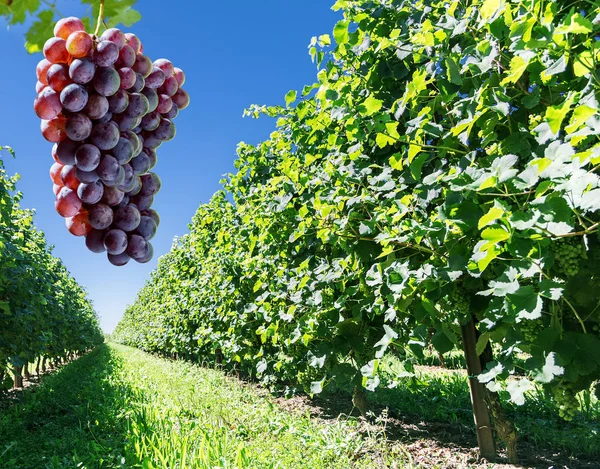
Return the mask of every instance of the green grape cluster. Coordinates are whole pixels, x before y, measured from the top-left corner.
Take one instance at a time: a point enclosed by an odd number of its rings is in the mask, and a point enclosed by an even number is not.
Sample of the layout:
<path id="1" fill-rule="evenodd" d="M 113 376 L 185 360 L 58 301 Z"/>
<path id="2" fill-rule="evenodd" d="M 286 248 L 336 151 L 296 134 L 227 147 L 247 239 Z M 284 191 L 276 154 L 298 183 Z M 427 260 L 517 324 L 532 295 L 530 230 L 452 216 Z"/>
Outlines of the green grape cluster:
<path id="1" fill-rule="evenodd" d="M 576 397 L 576 393 L 569 383 L 562 382 L 553 388 L 553 396 L 559 410 L 559 416 L 566 421 L 571 421 L 577 413 L 578 411 L 579 404 Z"/>
<path id="2" fill-rule="evenodd" d="M 526 342 L 530 343 L 535 342 L 538 336 L 545 328 L 543 322 L 539 320 L 524 320 L 519 323 L 518 327 Z"/>
<path id="3" fill-rule="evenodd" d="M 470 298 L 467 292 L 461 286 L 457 286 L 454 290 L 445 297 L 441 303 L 442 307 L 446 313 L 451 313 L 460 319 L 466 317 L 470 314 Z"/>
<path id="4" fill-rule="evenodd" d="M 560 240 L 552 244 L 555 258 L 555 264 L 558 270 L 568 276 L 575 276 L 579 271 L 580 259 L 585 256 L 585 251 L 583 246 L 580 242 Z"/>

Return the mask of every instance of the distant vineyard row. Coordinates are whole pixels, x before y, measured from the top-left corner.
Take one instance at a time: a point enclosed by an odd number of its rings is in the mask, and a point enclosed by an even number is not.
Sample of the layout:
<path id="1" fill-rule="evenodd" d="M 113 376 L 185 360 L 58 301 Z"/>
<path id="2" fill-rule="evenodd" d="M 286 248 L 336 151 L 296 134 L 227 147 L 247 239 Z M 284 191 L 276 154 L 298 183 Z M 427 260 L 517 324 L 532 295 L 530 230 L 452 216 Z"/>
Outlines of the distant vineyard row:
<path id="1" fill-rule="evenodd" d="M 409 350 L 419 356 L 430 343 L 442 354 L 458 346 L 464 351 L 470 377 L 474 413 L 482 455 L 494 455 L 490 414 L 513 462 L 516 457 L 516 432 L 502 414 L 497 392 L 504 392 L 518 405 L 535 386 L 552 393 L 565 419 L 574 417 L 577 392 L 588 389 L 600 378 L 600 239 L 598 235 L 600 203 L 600 122 L 598 117 L 600 8 L 596 1 L 576 10 L 564 2 L 338 0 L 334 8 L 343 10 L 345 18 L 334 26 L 335 50 L 328 34 L 313 39 L 309 51 L 319 66 L 318 83 L 286 94 L 286 107 L 251 107 L 246 114 L 277 117 L 277 129 L 260 145 L 239 144 L 236 172 L 225 180 L 225 189 L 197 211 L 188 234 L 175 242 L 116 329 L 118 340 L 153 352 L 170 353 L 201 360 L 216 360 L 242 369 L 265 382 L 316 393 L 341 386 L 372 390 L 381 384 L 378 360 L 389 351 Z"/>

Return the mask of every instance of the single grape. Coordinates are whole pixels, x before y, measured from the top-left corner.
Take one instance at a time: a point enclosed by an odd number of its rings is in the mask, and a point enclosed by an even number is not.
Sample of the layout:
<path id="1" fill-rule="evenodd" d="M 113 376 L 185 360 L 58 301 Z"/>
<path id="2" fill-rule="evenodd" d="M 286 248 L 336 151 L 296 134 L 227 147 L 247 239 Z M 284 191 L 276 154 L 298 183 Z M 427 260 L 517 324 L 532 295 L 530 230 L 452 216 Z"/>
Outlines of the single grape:
<path id="1" fill-rule="evenodd" d="M 146 149 L 144 150 L 148 157 L 150 162 L 150 166 L 149 169 L 153 169 L 156 166 L 157 162 L 157 156 L 155 151 L 150 149 Z"/>
<path id="2" fill-rule="evenodd" d="M 184 90 L 180 88 L 173 96 L 172 99 L 174 104 L 175 103 L 180 111 L 188 107 L 190 100 L 189 94 Z"/>
<path id="3" fill-rule="evenodd" d="M 131 68 L 135 64 L 136 54 L 134 50 L 128 45 L 124 45 L 119 52 L 119 56 L 115 64 L 115 68 L 124 68 L 122 67 Z"/>
<path id="4" fill-rule="evenodd" d="M 64 186 L 56 184 L 53 184 L 53 192 L 55 196 L 59 194 L 57 193 L 62 189 L 60 188 L 64 187 Z"/>
<path id="5" fill-rule="evenodd" d="M 172 109 L 173 103 L 171 99 L 168 95 L 164 94 L 160 94 L 158 97 L 158 105 L 156 111 L 163 115 L 167 113 Z"/>
<path id="6" fill-rule="evenodd" d="M 149 171 L 150 167 L 150 160 L 145 150 L 143 150 L 138 156 L 132 159 L 130 163 L 133 169 L 134 174 L 141 175 L 145 174 Z"/>
<path id="7" fill-rule="evenodd" d="M 108 253 L 113 255 L 117 255 L 123 253 L 127 248 L 128 241 L 127 234 L 123 231 L 119 229 L 111 229 L 105 234 L 104 239 L 104 245 Z"/>
<path id="8" fill-rule="evenodd" d="M 61 38 L 65 40 L 73 33 L 77 31 L 85 31 L 85 27 L 82 21 L 76 17 L 72 16 L 59 19 L 55 25 L 53 31 L 55 37 Z"/>
<path id="9" fill-rule="evenodd" d="M 128 163 L 132 159 L 134 150 L 133 145 L 129 140 L 121 136 L 116 146 L 112 149 L 111 153 L 117 160 L 121 165 Z"/>
<path id="10" fill-rule="evenodd" d="M 125 176 L 123 184 L 128 184 L 133 180 L 134 176 L 134 174 L 133 169 L 129 163 L 125 163 L 127 164 L 122 164 Z"/>
<path id="11" fill-rule="evenodd" d="M 170 120 L 174 120 L 173 119 L 178 116 L 179 110 L 178 106 L 174 103 L 172 103 L 172 107 L 171 108 L 168 112 L 164 114 L 164 117 Z"/>
<path id="12" fill-rule="evenodd" d="M 144 143 L 144 148 L 154 150 L 160 146 L 163 142 L 163 140 L 158 137 L 153 133 L 155 132 L 145 132 L 143 133 Z"/>
<path id="13" fill-rule="evenodd" d="M 107 111 L 105 115 L 100 118 L 95 120 L 94 123 L 96 124 L 100 124 L 111 123 L 116 125 L 117 124 L 113 122 L 113 114 L 109 111 Z"/>
<path id="14" fill-rule="evenodd" d="M 147 98 L 149 105 L 147 113 L 148 112 L 152 112 L 157 109 L 158 103 L 158 96 L 157 92 L 153 89 L 147 87 L 143 89 L 141 93 Z"/>
<path id="15" fill-rule="evenodd" d="M 67 122 L 65 126 L 65 131 L 68 137 L 72 140 L 80 142 L 88 138 L 92 131 L 92 123 L 90 119 L 84 114 L 79 113 L 77 114 L 72 114 L 67 118 Z"/>
<path id="16" fill-rule="evenodd" d="M 101 198 L 102 203 L 106 204 L 110 206 L 116 206 L 122 201 L 124 197 L 124 193 L 116 188 L 109 187 L 105 187 L 104 192 L 102 199 Z"/>
<path id="17" fill-rule="evenodd" d="M 161 116 L 158 111 L 150 112 L 143 117 L 141 122 L 141 126 L 143 130 L 150 131 L 155 130 L 159 125 L 161 121 Z"/>
<path id="18" fill-rule="evenodd" d="M 68 137 L 65 131 L 65 127 L 67 119 L 63 115 L 59 115 L 49 120 L 42 120 L 40 126 L 43 137 L 48 141 L 54 143 L 58 143 Z"/>
<path id="19" fill-rule="evenodd" d="M 59 63 L 67 63 L 69 59 L 69 54 L 66 48 L 66 40 L 61 38 L 53 37 L 48 39 L 44 45 L 43 50 L 44 55 L 47 60 L 54 64 Z"/>
<path id="20" fill-rule="evenodd" d="M 103 195 L 104 189 L 104 185 L 99 181 L 89 184 L 81 183 L 77 189 L 78 196 L 83 203 L 90 204 L 94 204 L 98 203 L 101 199 Z"/>
<path id="21" fill-rule="evenodd" d="M 100 38 L 103 41 L 109 41 L 113 43 L 120 49 L 126 44 L 126 40 L 125 36 L 119 29 L 115 28 L 109 28 L 103 32 Z"/>
<path id="22" fill-rule="evenodd" d="M 93 183 L 100 180 L 99 176 L 95 170 L 89 171 L 83 171 L 77 167 L 76 174 L 77 177 L 81 183 Z"/>
<path id="23" fill-rule="evenodd" d="M 56 144 L 56 154 L 58 161 L 64 165 L 75 165 L 75 156 L 76 152 L 81 143 L 73 141 L 69 139 L 66 139 Z"/>
<path id="24" fill-rule="evenodd" d="M 159 125 L 154 132 L 154 135 L 158 138 L 163 141 L 168 141 L 172 139 L 176 135 L 176 130 L 175 126 L 172 121 L 164 118 L 161 118 Z"/>
<path id="25" fill-rule="evenodd" d="M 88 217 L 88 212 L 84 210 L 80 210 L 75 216 L 65 219 L 65 221 L 68 231 L 75 236 L 85 236 L 90 232 L 92 228 L 89 222 Z"/>
<path id="26" fill-rule="evenodd" d="M 159 224 L 160 226 L 160 217 L 157 212 L 153 209 L 148 209 L 141 212 L 141 215 L 147 217 L 145 216 L 152 218 L 158 228 Z"/>
<path id="27" fill-rule="evenodd" d="M 125 111 L 129 104 L 129 96 L 127 92 L 120 88 L 116 93 L 108 98 L 109 106 L 109 110 L 113 113 L 120 113 Z"/>
<path id="28" fill-rule="evenodd" d="M 118 177 L 119 173 L 120 165 L 117 159 L 113 155 L 105 154 L 102 158 L 96 170 L 96 171 L 100 178 L 104 181 L 115 181 Z"/>
<path id="29" fill-rule="evenodd" d="M 134 86 L 136 82 L 136 74 L 131 68 L 127 68 L 123 67 L 118 70 L 118 72 L 120 79 L 120 85 L 121 89 L 126 90 L 131 90 Z"/>
<path id="30" fill-rule="evenodd" d="M 37 116 L 43 119 L 49 120 L 58 116 L 62 110 L 59 94 L 52 89 L 46 86 L 41 92 L 34 101 L 34 110 Z"/>
<path id="31" fill-rule="evenodd" d="M 77 190 L 80 183 L 76 175 L 76 167 L 71 165 L 66 165 L 61 169 L 60 178 L 63 185 L 73 190 Z"/>
<path id="32" fill-rule="evenodd" d="M 145 263 L 149 262 L 152 258 L 154 253 L 153 248 L 153 247 L 148 241 L 147 246 L 147 252 L 145 256 L 138 259 L 134 259 L 139 263 Z"/>
<path id="33" fill-rule="evenodd" d="M 164 72 L 165 77 L 169 77 L 173 76 L 174 72 L 174 67 L 172 63 L 172 62 L 167 59 L 162 58 L 154 61 L 153 64 L 154 66 Z"/>
<path id="34" fill-rule="evenodd" d="M 91 119 L 97 120 L 103 118 L 107 114 L 109 107 L 109 103 L 107 98 L 103 96 L 97 94 L 93 94 L 88 97 L 88 101 L 86 105 L 82 111 Z"/>
<path id="35" fill-rule="evenodd" d="M 48 85 L 47 76 L 48 69 L 54 64 L 45 58 L 37 64 L 36 69 L 36 74 L 38 81 L 44 85 Z"/>
<path id="36" fill-rule="evenodd" d="M 124 34 L 126 41 L 127 45 L 128 45 L 133 49 L 136 54 L 141 53 L 141 42 L 137 36 L 135 34 L 131 33 L 126 33 Z"/>
<path id="37" fill-rule="evenodd" d="M 141 176 L 142 188 L 139 194 L 143 196 L 147 196 L 154 195 L 159 192 L 162 184 L 160 178 L 154 173 L 149 173 Z"/>
<path id="38" fill-rule="evenodd" d="M 143 94 L 139 93 L 131 93 L 129 97 L 129 103 L 128 107 L 124 113 L 131 117 L 142 117 L 149 112 L 149 105 L 148 100 Z"/>
<path id="39" fill-rule="evenodd" d="M 136 176 L 132 176 L 132 178 L 128 181 L 124 180 L 122 184 L 118 186 L 118 189 L 124 192 L 124 193 L 128 193 L 136 187 L 139 182 L 135 179 L 140 177 Z M 130 196 L 126 196 L 127 198 Z"/>
<path id="40" fill-rule="evenodd" d="M 119 49 L 117 45 L 110 41 L 102 40 L 97 44 L 94 56 L 94 60 L 96 64 L 100 67 L 109 67 L 113 65 L 117 60 L 119 56 Z"/>
<path id="41" fill-rule="evenodd" d="M 135 73 L 136 78 L 134 84 L 129 91 L 138 93 L 142 91 L 142 90 L 145 86 L 145 78 L 139 73 Z"/>
<path id="42" fill-rule="evenodd" d="M 179 87 L 183 86 L 183 85 L 185 82 L 185 75 L 181 68 L 175 67 L 174 68 L 174 73 L 173 75 L 177 80 Z"/>
<path id="43" fill-rule="evenodd" d="M 77 58 L 82 58 L 87 56 L 91 51 L 93 47 L 93 43 L 92 39 L 89 34 L 84 31 L 75 31 L 69 35 L 66 41 L 66 48 L 68 52 L 72 57 Z"/>
<path id="44" fill-rule="evenodd" d="M 120 135 L 119 129 L 115 123 L 111 122 L 106 122 L 108 123 L 96 124 L 93 128 L 91 134 L 91 143 L 98 147 L 101 150 L 107 151 L 115 147 L 119 141 Z"/>
<path id="45" fill-rule="evenodd" d="M 153 195 L 145 196 L 144 196 L 140 194 L 136 195 L 131 198 L 131 203 L 135 204 L 141 212 L 142 209 L 143 210 L 149 209 L 152 205 L 154 201 L 154 197 Z"/>
<path id="46" fill-rule="evenodd" d="M 74 216 L 82 207 L 82 202 L 78 197 L 75 191 L 67 187 L 63 187 L 58 194 L 56 198 L 55 205 L 56 210 L 61 216 L 65 218 Z"/>
<path id="47" fill-rule="evenodd" d="M 137 134 L 130 130 L 122 132 L 122 137 L 127 139 L 132 143 L 134 150 L 134 157 L 138 155 L 141 151 L 142 147 L 140 139 Z"/>
<path id="48" fill-rule="evenodd" d="M 114 116 L 114 121 L 118 126 L 119 130 L 122 132 L 130 131 L 140 124 L 141 120 L 141 117 L 133 117 L 123 113 L 122 114 L 118 114 Z"/>
<path id="49" fill-rule="evenodd" d="M 103 179 L 103 183 L 107 186 L 112 187 L 116 187 L 118 188 L 123 183 L 125 175 L 124 173 L 124 169 L 120 166 L 119 165 L 118 172 L 116 178 L 108 180 L 107 179 Z"/>
<path id="50" fill-rule="evenodd" d="M 105 232 L 101 230 L 93 229 L 87 234 L 85 243 L 87 248 L 92 252 L 97 253 L 101 253 L 106 251 L 103 240 L 104 240 Z"/>
<path id="51" fill-rule="evenodd" d="M 164 72 L 160 69 L 154 66 L 151 72 L 146 79 L 146 87 L 149 88 L 156 89 L 163 85 L 166 77 Z"/>
<path id="52" fill-rule="evenodd" d="M 52 180 L 55 185 L 65 186 L 61 179 L 60 175 L 63 167 L 65 166 L 59 163 L 54 163 L 51 167 L 49 172 L 51 180 Z"/>
<path id="53" fill-rule="evenodd" d="M 130 236 L 128 240 L 128 244 L 126 252 L 131 258 L 136 259 L 144 258 L 147 255 L 148 249 L 147 241 L 141 236 L 135 234 Z"/>
<path id="54" fill-rule="evenodd" d="M 174 95 L 178 91 L 179 87 L 177 80 L 174 76 L 166 78 L 163 84 L 158 90 L 159 94 L 164 94 L 170 97 Z"/>
<path id="55" fill-rule="evenodd" d="M 98 94 L 108 97 L 116 93 L 120 87 L 120 80 L 118 72 L 112 67 L 99 67 L 96 72 L 93 82 L 94 88 Z"/>
<path id="56" fill-rule="evenodd" d="M 88 95 L 87 91 L 83 86 L 76 84 L 70 84 L 63 89 L 60 94 L 60 100 L 64 108 L 69 111 L 75 113 L 83 110 L 86 105 L 88 101 Z"/>
<path id="57" fill-rule="evenodd" d="M 154 219 L 150 216 L 145 215 L 148 211 L 148 209 L 140 211 L 142 215 L 137 230 L 136 228 L 136 233 L 143 237 L 144 239 L 149 240 L 153 238 L 157 230 L 157 225 Z"/>
<path id="58" fill-rule="evenodd" d="M 83 171 L 88 172 L 95 170 L 98 166 L 100 162 L 101 158 L 101 153 L 99 149 L 95 146 L 91 144 L 83 144 L 76 150 L 75 155 L 75 164 L 79 169 Z"/>
<path id="59" fill-rule="evenodd" d="M 69 75 L 69 68 L 66 64 L 60 63 L 62 64 L 54 64 L 48 69 L 47 76 L 48 84 L 50 88 L 59 93 L 67 86 L 71 84 L 72 81 Z"/>
<path id="60" fill-rule="evenodd" d="M 131 197 L 137 195 L 140 191 L 142 187 L 141 177 L 137 175 L 135 175 L 133 179 L 134 183 L 134 188 L 127 192 L 127 195 Z"/>
<path id="61" fill-rule="evenodd" d="M 131 258 L 127 255 L 128 254 L 124 252 L 118 255 L 108 254 L 107 257 L 110 263 L 116 266 L 123 266 L 127 264 Z"/>
<path id="62" fill-rule="evenodd" d="M 76 59 L 72 61 L 69 67 L 69 76 L 75 83 L 83 85 L 89 83 L 94 77 L 96 70 L 96 66 L 91 60 L 83 58 L 84 59 Z"/>
<path id="63" fill-rule="evenodd" d="M 120 203 L 114 207 L 114 209 L 115 211 L 123 207 L 128 205 L 130 199 L 128 195 L 124 195 L 124 196 Z"/>
<path id="64" fill-rule="evenodd" d="M 132 68 L 136 73 L 140 73 L 145 79 L 152 71 L 152 63 L 150 59 L 146 56 L 142 54 L 137 54 L 135 62 Z"/>
<path id="65" fill-rule="evenodd" d="M 36 82 L 35 90 L 36 88 L 36 93 L 39 94 L 43 89 L 47 88 L 47 85 L 45 85 L 39 81 Z"/>
<path id="66" fill-rule="evenodd" d="M 103 230 L 108 228 L 113 223 L 114 213 L 112 208 L 104 203 L 97 203 L 97 204 L 89 208 L 89 221 L 92 227 L 98 230 Z M 102 190 L 106 191 L 107 189 Z"/>

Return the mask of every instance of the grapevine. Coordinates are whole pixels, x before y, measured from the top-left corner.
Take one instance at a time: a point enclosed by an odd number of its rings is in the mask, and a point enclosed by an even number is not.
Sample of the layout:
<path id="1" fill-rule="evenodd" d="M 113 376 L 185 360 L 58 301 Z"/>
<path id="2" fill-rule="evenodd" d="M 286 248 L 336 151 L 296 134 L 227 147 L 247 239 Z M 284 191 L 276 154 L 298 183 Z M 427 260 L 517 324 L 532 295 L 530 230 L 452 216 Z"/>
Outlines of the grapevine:
<path id="1" fill-rule="evenodd" d="M 567 421 L 571 421 L 578 412 L 579 404 L 576 397 L 576 393 L 570 384 L 562 381 L 553 388 L 553 396 L 558 408 L 560 417 Z"/>
<path id="2" fill-rule="evenodd" d="M 577 275 L 579 271 L 581 259 L 586 257 L 584 247 L 580 241 L 572 240 L 565 240 L 563 239 L 556 242 L 552 245 L 555 260 L 555 264 L 559 273 L 563 273 L 570 277 Z"/>
<path id="3" fill-rule="evenodd" d="M 185 81 L 184 72 L 165 58 L 153 62 L 144 53 L 142 42 L 132 33 L 124 33 L 116 28 L 107 29 L 98 37 L 103 14 L 102 2 L 95 34 L 86 33 L 82 20 L 75 17 L 63 18 L 56 23 L 53 37 L 47 40 L 43 50 L 45 58 L 40 61 L 36 70 L 38 80 L 36 87 L 38 95 L 34 102 L 34 110 L 41 119 L 41 131 L 45 139 L 54 143 L 52 154 L 54 162 L 50 169 L 57 212 L 64 218 L 68 231 L 75 236 L 85 236 L 86 248 L 95 253 L 107 252 L 109 262 L 118 266 L 126 265 L 131 258 L 140 263 L 149 262 L 153 256 L 152 240 L 161 218 L 151 207 L 162 184 L 158 174 L 149 171 L 157 164 L 157 147 L 175 136 L 174 118 L 189 105 L 189 96 L 182 86 Z"/>

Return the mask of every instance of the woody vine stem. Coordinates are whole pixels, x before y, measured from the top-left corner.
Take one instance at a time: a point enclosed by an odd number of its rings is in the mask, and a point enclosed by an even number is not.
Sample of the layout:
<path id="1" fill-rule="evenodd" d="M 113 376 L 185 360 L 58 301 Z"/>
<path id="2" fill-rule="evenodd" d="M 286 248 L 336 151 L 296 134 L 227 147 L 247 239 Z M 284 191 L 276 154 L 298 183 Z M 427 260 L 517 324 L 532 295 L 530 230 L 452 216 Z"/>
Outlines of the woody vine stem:
<path id="1" fill-rule="evenodd" d="M 104 0 L 100 0 L 99 13 L 97 21 L 96 30 L 95 28 L 94 36 L 98 36 L 100 29 L 100 25 L 102 24 L 104 17 Z"/>

